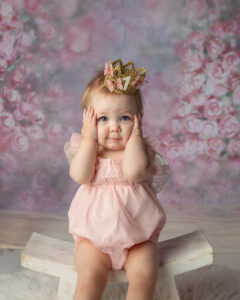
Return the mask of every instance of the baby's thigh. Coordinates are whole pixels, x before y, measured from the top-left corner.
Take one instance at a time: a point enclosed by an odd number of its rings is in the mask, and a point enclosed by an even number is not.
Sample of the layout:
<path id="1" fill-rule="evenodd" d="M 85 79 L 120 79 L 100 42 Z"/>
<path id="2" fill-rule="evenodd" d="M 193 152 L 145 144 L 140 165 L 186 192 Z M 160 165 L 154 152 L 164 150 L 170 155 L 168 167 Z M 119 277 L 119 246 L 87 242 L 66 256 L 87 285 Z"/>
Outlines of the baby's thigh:
<path id="1" fill-rule="evenodd" d="M 136 277 L 140 279 L 140 277 L 144 280 L 148 278 L 154 278 L 157 276 L 158 270 L 159 258 L 158 247 L 150 241 L 148 241 L 135 245 L 128 250 L 128 255 L 125 262 L 124 267 L 126 271 L 129 281 L 136 278 Z"/>
<path id="2" fill-rule="evenodd" d="M 108 254 L 104 253 L 95 247 L 88 239 L 85 239 L 79 243 L 75 251 L 74 260 L 75 266 L 77 271 L 82 271 L 80 272 L 87 271 L 92 272 L 100 270 L 98 272 L 105 271 L 107 272 L 111 267 L 111 260 Z"/>

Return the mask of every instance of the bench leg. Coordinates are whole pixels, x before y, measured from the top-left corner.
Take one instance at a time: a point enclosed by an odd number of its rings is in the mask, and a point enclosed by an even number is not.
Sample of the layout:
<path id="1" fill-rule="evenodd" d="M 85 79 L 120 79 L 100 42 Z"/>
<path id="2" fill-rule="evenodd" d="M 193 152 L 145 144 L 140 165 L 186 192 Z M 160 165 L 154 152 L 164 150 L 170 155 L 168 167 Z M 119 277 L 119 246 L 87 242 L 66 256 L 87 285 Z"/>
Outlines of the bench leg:
<path id="1" fill-rule="evenodd" d="M 160 273 L 157 284 L 157 289 L 159 293 L 159 299 L 162 300 L 180 300 L 180 299 L 173 274 L 166 272 L 162 273 L 160 268 Z"/>
<path id="2" fill-rule="evenodd" d="M 74 295 L 77 281 L 77 273 L 75 272 L 66 272 L 63 277 L 60 277 L 59 286 L 57 294 L 57 300 L 72 300 Z"/>

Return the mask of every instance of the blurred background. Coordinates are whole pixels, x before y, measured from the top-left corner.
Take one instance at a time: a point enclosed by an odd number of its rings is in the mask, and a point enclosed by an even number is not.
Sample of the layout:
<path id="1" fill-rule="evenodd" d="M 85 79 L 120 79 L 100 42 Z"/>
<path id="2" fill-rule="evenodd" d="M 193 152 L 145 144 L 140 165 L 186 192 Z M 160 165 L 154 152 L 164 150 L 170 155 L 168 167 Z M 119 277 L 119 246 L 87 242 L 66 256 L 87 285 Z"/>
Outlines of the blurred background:
<path id="1" fill-rule="evenodd" d="M 82 112 L 80 108 L 80 101 L 83 90 L 96 71 L 104 68 L 105 62 L 121 58 L 123 62 L 134 61 L 136 68 L 145 65 L 148 83 L 141 88 L 145 99 L 143 126 L 144 136 L 153 135 L 159 139 L 159 150 L 168 160 L 171 170 L 171 176 L 165 188 L 158 196 L 164 207 L 173 207 L 179 209 L 201 205 L 218 205 L 222 207 L 240 203 L 240 190 L 239 186 L 240 172 L 240 0 L 123 0 L 119 1 L 101 0 L 8 0 L 0 2 L 0 204 L 0 209 L 49 212 L 66 212 L 78 187 L 69 177 L 67 160 L 63 151 L 63 146 L 73 132 L 81 132 Z"/>

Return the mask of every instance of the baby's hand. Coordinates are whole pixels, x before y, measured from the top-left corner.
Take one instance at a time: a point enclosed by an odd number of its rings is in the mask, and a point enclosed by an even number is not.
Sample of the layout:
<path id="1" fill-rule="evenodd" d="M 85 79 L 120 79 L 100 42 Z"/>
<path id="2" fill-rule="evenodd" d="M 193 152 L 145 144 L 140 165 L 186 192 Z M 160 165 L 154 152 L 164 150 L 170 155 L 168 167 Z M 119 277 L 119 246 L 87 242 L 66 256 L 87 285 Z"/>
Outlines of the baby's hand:
<path id="1" fill-rule="evenodd" d="M 130 138 L 134 136 L 138 136 L 142 137 L 141 119 L 141 117 L 140 113 L 138 113 L 136 114 L 138 115 L 134 114 L 134 124 Z"/>
<path id="2" fill-rule="evenodd" d="M 83 125 L 82 130 L 81 132 L 83 137 L 91 138 L 97 141 L 97 115 L 95 112 L 93 107 L 91 106 L 86 109 L 84 107 L 83 116 Z"/>

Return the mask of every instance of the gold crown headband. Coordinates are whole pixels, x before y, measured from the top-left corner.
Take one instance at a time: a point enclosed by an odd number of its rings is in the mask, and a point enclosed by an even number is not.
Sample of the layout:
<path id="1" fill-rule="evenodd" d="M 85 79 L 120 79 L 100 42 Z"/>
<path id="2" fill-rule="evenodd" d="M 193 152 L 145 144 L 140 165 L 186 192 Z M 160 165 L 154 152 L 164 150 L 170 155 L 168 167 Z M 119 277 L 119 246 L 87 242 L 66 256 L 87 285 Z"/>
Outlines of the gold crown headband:
<path id="1" fill-rule="evenodd" d="M 144 80 L 146 71 L 144 65 L 136 70 L 134 64 L 132 61 L 124 65 L 120 59 L 115 60 L 112 64 L 109 58 L 109 61 L 105 65 L 104 73 L 105 77 L 104 84 L 109 90 L 111 93 L 120 94 L 124 94 L 128 95 L 135 94 L 137 89 L 144 84 L 149 81 Z"/>

